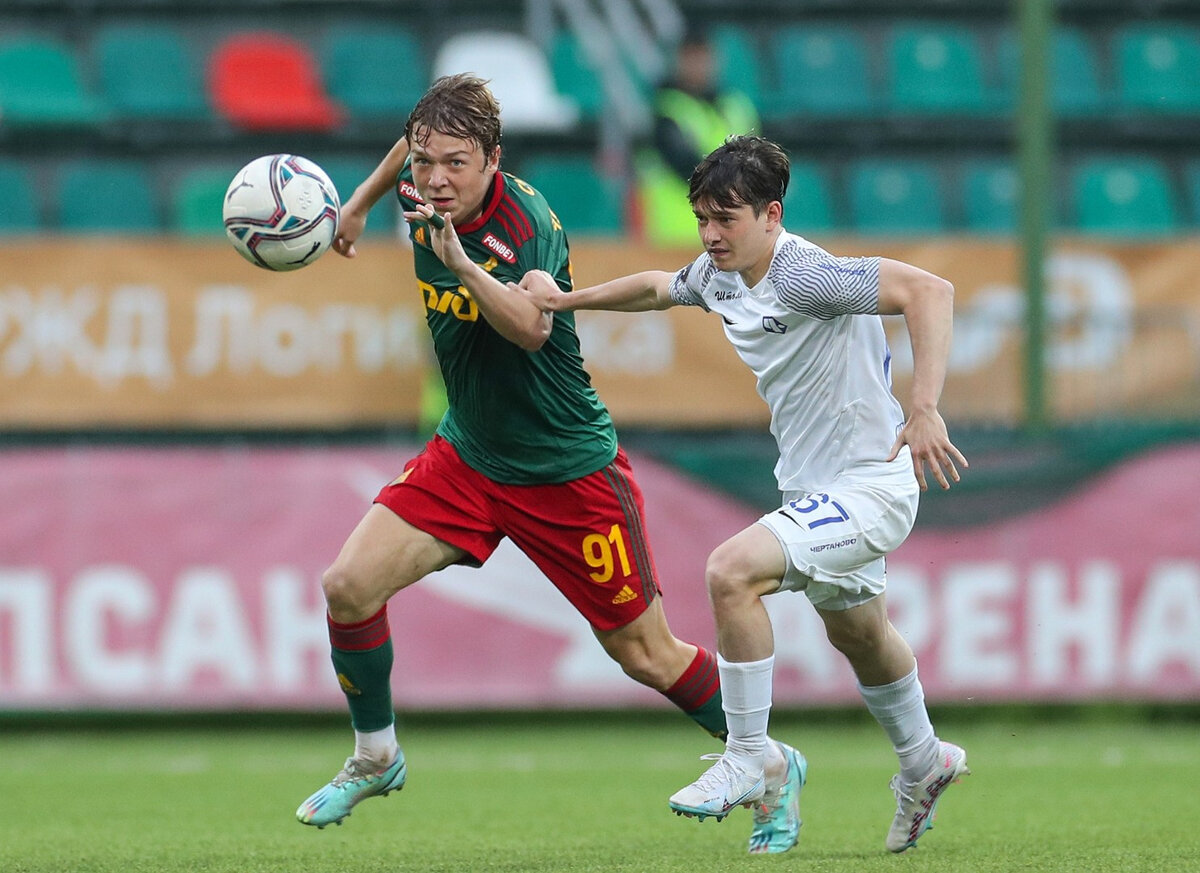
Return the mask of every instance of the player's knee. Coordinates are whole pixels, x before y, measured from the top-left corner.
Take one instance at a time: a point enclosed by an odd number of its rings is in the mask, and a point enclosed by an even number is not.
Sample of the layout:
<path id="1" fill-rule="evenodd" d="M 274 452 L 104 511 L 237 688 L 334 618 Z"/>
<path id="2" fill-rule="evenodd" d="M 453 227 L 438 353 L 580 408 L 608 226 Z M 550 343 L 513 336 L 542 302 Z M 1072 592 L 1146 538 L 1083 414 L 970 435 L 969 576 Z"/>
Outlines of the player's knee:
<path id="1" fill-rule="evenodd" d="M 724 604 L 734 604 L 753 596 L 753 580 L 735 550 L 721 545 L 709 555 L 705 570 L 705 579 L 710 598 L 715 609 Z"/>
<path id="2" fill-rule="evenodd" d="M 334 565 L 323 573 L 321 583 L 329 614 L 337 622 L 348 623 L 363 620 L 370 617 L 379 607 L 372 609 L 373 600 L 369 595 L 367 588 L 357 576 L 340 566 Z"/>

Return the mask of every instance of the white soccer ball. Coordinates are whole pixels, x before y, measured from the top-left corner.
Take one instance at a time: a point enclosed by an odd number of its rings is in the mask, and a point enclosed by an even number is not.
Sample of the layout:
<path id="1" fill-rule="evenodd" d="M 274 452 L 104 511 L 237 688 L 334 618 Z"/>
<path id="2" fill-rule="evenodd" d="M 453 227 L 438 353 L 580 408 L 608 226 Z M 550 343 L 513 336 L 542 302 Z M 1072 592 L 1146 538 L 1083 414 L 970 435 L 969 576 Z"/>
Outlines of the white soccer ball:
<path id="1" fill-rule="evenodd" d="M 312 263 L 329 248 L 336 235 L 340 206 L 337 190 L 327 174 L 314 162 L 300 156 L 285 154 L 262 156 L 250 162 L 237 173 L 228 188 L 224 199 L 223 214 L 225 231 L 234 247 L 244 258 L 260 267 L 275 271 L 295 270 Z"/>

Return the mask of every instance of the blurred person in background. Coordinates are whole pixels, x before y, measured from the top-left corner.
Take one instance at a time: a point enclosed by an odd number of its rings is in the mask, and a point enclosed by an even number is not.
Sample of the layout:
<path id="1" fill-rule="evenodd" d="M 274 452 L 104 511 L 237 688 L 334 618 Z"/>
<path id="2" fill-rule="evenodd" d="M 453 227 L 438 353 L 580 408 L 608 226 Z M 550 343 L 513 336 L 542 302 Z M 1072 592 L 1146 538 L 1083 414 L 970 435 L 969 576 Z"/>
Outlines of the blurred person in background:
<path id="1" fill-rule="evenodd" d="M 695 243 L 695 219 L 687 202 L 688 180 L 696 165 L 731 134 L 761 132 L 757 109 L 749 98 L 739 91 L 721 88 L 718 79 L 717 58 L 707 33 L 695 28 L 687 32 L 678 47 L 672 76 L 658 88 L 654 98 L 653 143 L 638 154 L 636 164 L 640 208 L 648 241 L 660 247 L 689 247 Z"/>
<path id="2" fill-rule="evenodd" d="M 425 448 L 381 491 L 322 578 L 334 668 L 350 709 L 356 747 L 340 772 L 296 810 L 300 822 L 319 827 L 341 822 L 359 801 L 402 788 L 408 769 L 397 740 L 391 692 L 393 653 L 387 606 L 390 597 L 428 574 L 454 564 L 482 565 L 506 536 L 530 558 L 590 624 L 603 649 L 634 679 L 661 693 L 714 736 L 725 737 L 725 717 L 714 654 L 674 637 L 667 624 L 643 517 L 643 499 L 608 414 L 583 366 L 573 316 L 549 316 L 508 285 L 531 270 L 542 270 L 564 289 L 571 288 L 567 235 L 542 196 L 526 183 L 500 171 L 501 110 L 484 80 L 466 73 L 437 79 L 409 115 L 403 137 L 343 206 L 335 251 L 351 258 L 373 204 L 395 190 L 409 225 L 416 276 L 448 398 L 448 409 Z M 784 747 L 773 743 L 772 794 L 754 829 L 759 851 L 785 851 L 798 838 L 798 774 Z"/>
<path id="3" fill-rule="evenodd" d="M 789 160 L 782 147 L 758 136 L 735 136 L 706 157 L 691 176 L 688 198 L 705 252 L 676 273 L 648 271 L 568 293 L 543 273 L 530 274 L 520 284 L 540 310 L 557 313 L 588 309 L 643 312 L 690 304 L 721 315 L 727 337 L 755 373 L 780 453 L 775 472 L 783 503 L 716 548 L 707 560 L 706 581 L 717 627 L 718 661 L 729 729 L 725 753 L 700 778 L 671 797 L 670 806 L 683 815 L 705 817 L 715 811 L 713 798 L 736 797 L 754 802 L 762 793 L 774 664 L 773 629 L 762 598 L 780 591 L 804 592 L 824 623 L 829 641 L 849 660 L 865 705 L 886 732 L 900 761 L 891 785 L 898 806 L 885 841 L 890 852 L 905 852 L 926 831 L 944 789 L 967 771 L 965 750 L 939 739 L 928 714 L 913 652 L 887 618 L 885 559 L 911 532 L 928 470 L 943 490 L 959 479 L 958 467 L 968 463 L 950 440 L 938 407 L 951 342 L 953 285 L 912 265 L 880 257 L 838 257 L 783 229 L 783 201 L 790 178 Z M 914 355 L 911 407 L 908 419 L 891 391 L 890 358 L 880 315 L 903 315 Z"/>

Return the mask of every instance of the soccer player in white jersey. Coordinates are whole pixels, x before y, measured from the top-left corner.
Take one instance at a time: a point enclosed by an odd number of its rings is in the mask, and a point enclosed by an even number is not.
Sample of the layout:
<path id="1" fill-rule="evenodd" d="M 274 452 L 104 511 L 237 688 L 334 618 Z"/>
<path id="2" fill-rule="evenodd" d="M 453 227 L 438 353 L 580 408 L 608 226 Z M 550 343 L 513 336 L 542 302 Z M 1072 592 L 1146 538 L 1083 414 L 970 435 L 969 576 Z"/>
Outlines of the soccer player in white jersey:
<path id="1" fill-rule="evenodd" d="M 546 312 L 592 309 L 643 311 L 691 304 L 720 315 L 727 337 L 757 377 L 758 390 L 771 409 L 771 425 L 780 453 L 775 472 L 783 502 L 714 550 L 707 561 L 706 578 L 717 629 L 719 670 L 729 731 L 725 752 L 698 780 L 670 797 L 670 807 L 680 814 L 702 817 L 733 806 L 761 803 L 765 767 L 778 766 L 779 745 L 767 739 L 774 655 L 772 624 L 761 598 L 780 591 L 805 592 L 824 623 L 828 638 L 853 667 L 862 698 L 891 741 L 899 759 L 899 772 L 891 782 L 898 807 L 885 842 L 890 852 L 905 852 L 925 833 L 944 789 L 967 771 L 965 750 L 939 739 L 928 716 L 912 650 L 888 620 L 885 597 L 885 557 L 909 535 L 928 474 L 945 490 L 968 462 L 950 440 L 938 408 L 951 338 L 953 287 L 949 282 L 911 265 L 880 257 L 840 258 L 783 229 L 782 203 L 789 179 L 788 156 L 779 146 L 758 136 L 731 137 L 702 161 L 691 177 L 689 193 L 705 253 L 676 273 L 647 271 L 565 294 L 545 274 L 528 273 L 521 283 L 529 297 Z M 879 315 L 902 314 L 910 336 L 914 367 L 908 419 L 891 392 L 890 355 Z"/>

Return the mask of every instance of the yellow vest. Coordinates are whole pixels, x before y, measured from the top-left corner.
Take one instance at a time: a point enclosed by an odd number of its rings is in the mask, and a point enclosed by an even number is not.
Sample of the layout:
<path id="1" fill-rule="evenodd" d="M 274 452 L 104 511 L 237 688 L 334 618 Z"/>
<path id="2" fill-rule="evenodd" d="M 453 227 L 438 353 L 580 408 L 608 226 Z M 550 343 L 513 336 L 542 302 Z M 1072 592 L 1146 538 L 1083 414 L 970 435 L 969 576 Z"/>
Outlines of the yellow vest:
<path id="1" fill-rule="evenodd" d="M 654 149 L 645 149 L 638 155 L 637 166 L 640 202 L 647 237 L 653 244 L 662 246 L 691 247 L 698 242 L 696 220 L 688 200 L 688 183 L 674 172 Z M 664 89 L 656 99 L 658 114 L 672 120 L 693 144 L 699 154 L 706 155 L 721 145 L 728 135 L 750 133 L 759 127 L 758 113 L 750 100 L 738 92 L 721 95 L 712 104 L 676 89 Z"/>

